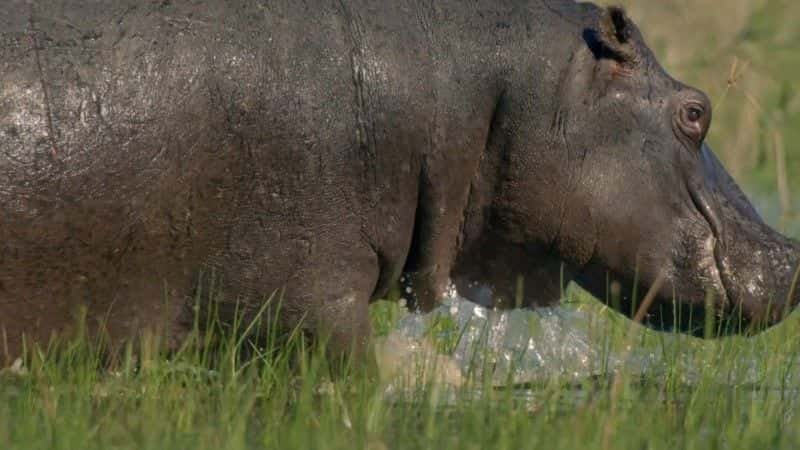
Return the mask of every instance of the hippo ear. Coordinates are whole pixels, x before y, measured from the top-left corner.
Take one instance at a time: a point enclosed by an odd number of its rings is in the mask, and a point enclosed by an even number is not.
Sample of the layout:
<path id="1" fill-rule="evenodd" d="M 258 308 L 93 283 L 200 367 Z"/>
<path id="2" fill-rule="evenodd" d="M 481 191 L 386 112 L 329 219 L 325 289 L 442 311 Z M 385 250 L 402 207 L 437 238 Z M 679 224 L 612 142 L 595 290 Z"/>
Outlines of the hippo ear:
<path id="1" fill-rule="evenodd" d="M 587 36 L 587 41 L 592 51 L 597 59 L 610 58 L 622 63 L 633 63 L 636 59 L 636 52 L 635 41 L 638 31 L 621 6 L 611 6 L 604 11 L 599 22 L 598 30 L 592 30 Z"/>

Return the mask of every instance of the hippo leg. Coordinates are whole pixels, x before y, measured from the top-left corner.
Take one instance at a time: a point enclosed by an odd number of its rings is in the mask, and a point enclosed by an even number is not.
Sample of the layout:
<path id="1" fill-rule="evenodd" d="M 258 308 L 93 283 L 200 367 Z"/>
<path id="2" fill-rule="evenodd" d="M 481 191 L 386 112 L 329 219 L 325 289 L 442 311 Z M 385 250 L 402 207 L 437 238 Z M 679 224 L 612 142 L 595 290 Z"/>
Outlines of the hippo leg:
<path id="1" fill-rule="evenodd" d="M 321 258 L 332 262 L 332 266 L 319 265 L 303 273 L 299 282 L 288 289 L 285 301 L 286 308 L 295 316 L 304 317 L 303 326 L 311 335 L 320 336 L 328 340 L 328 353 L 335 361 L 348 355 L 360 360 L 366 355 L 371 339 L 371 326 L 368 307 L 379 276 L 379 266 L 377 256 L 367 244 L 352 247 L 350 254 L 339 250 L 328 252 L 329 258 Z"/>
<path id="2" fill-rule="evenodd" d="M 370 341 L 369 302 L 379 278 L 379 263 L 375 250 L 363 237 L 356 226 L 341 225 L 311 233 L 292 224 L 264 229 L 255 219 L 250 224 L 247 218 L 238 221 L 239 226 L 231 232 L 234 237 L 211 261 L 210 265 L 220 281 L 219 286 L 222 296 L 217 302 L 222 323 L 234 323 L 236 313 L 242 314 L 238 321 L 246 324 L 256 319 L 258 312 L 264 310 L 264 301 L 270 299 L 270 313 L 278 314 L 280 333 L 288 333 L 298 328 L 311 337 L 327 339 L 329 354 L 336 357 L 352 354 L 356 357 L 364 353 Z M 261 336 L 270 334 L 264 329 L 260 329 Z M 264 320 L 265 327 L 273 322 Z"/>
<path id="3" fill-rule="evenodd" d="M 106 297 L 95 300 L 86 305 L 86 330 L 92 339 L 101 338 L 107 340 L 109 356 L 113 358 L 122 354 L 124 347 L 133 341 L 133 351 L 144 351 L 140 346 L 152 346 L 146 350 L 158 350 L 173 352 L 181 348 L 192 329 L 193 319 L 191 295 L 192 289 L 188 278 L 174 277 L 167 278 L 157 277 L 143 271 L 138 274 L 129 274 L 120 281 L 125 287 Z M 75 306 L 73 312 L 79 311 L 81 306 Z"/>
<path id="4" fill-rule="evenodd" d="M 544 248 L 512 244 L 489 233 L 480 242 L 459 258 L 452 274 L 452 278 L 459 295 L 484 306 L 492 308 L 535 307 L 550 306 L 559 302 L 566 286 L 575 275 L 575 269 Z"/>

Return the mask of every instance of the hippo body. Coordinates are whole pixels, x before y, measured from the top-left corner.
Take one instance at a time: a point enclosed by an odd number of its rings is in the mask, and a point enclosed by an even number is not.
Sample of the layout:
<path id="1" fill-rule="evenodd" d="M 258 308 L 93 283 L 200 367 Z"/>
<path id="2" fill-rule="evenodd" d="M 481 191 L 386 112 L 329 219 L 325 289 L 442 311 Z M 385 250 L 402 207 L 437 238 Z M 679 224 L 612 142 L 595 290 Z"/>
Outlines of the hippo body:
<path id="1" fill-rule="evenodd" d="M 0 12 L 0 324 L 6 358 L 18 355 L 24 342 L 45 342 L 51 335 L 68 333 L 80 308 L 117 343 L 150 329 L 161 331 L 175 346 L 192 326 L 192 305 L 212 277 L 224 295 L 217 302 L 223 320 L 232 320 L 236 309 L 252 319 L 269 298 L 280 297 L 280 324 L 330 335 L 333 351 L 361 350 L 369 340 L 368 306 L 407 273 L 418 305 L 430 309 L 451 279 L 466 296 L 488 286 L 496 302 L 508 301 L 523 279 L 521 305 L 552 305 L 563 282 L 573 279 L 600 295 L 612 277 L 628 287 L 635 279 L 643 292 L 664 278 L 653 319 L 682 324 L 672 305 L 697 306 L 710 292 L 718 294 L 720 316 L 734 312 L 758 319 L 766 290 L 785 295 L 796 264 L 795 244 L 766 227 L 702 140 L 711 117 L 706 97 L 666 76 L 642 41 L 639 32 L 621 10 L 557 0 L 399 1 L 158 1 L 15 0 Z M 686 98 L 704 110 L 686 112 L 679 100 Z M 725 275 L 734 265 L 739 277 Z"/>

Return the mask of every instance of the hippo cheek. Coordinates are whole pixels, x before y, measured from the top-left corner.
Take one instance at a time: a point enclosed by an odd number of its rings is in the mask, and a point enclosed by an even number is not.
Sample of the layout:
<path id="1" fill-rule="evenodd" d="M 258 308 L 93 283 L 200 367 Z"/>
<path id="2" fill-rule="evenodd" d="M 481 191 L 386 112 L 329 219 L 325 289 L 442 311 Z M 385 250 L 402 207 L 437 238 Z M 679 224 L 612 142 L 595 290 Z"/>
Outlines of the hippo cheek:
<path id="1" fill-rule="evenodd" d="M 584 266 L 576 282 L 614 309 L 630 317 L 642 314 L 642 322 L 651 328 L 663 331 L 676 331 L 702 337 L 705 333 L 706 313 L 712 312 L 716 323 L 722 323 L 717 319 L 729 316 L 730 302 L 715 254 L 719 241 L 702 215 L 687 200 L 682 209 L 673 213 L 682 217 L 652 231 L 650 237 L 636 244 L 627 242 L 636 248 L 634 260 L 626 262 L 607 257 Z M 655 295 L 653 303 L 647 303 L 647 309 L 641 311 L 643 299 L 650 294 Z M 728 330 L 719 330 L 720 334 Z"/>

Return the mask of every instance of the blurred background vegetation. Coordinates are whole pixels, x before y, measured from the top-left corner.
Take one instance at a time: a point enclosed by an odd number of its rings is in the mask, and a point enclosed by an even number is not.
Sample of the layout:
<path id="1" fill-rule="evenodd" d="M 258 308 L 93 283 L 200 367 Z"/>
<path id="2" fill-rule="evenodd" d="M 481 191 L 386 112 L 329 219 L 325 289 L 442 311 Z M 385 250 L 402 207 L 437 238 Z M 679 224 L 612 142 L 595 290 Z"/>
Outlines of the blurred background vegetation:
<path id="1" fill-rule="evenodd" d="M 664 67 L 676 78 L 701 89 L 709 95 L 714 105 L 714 115 L 709 142 L 728 169 L 754 200 L 757 207 L 771 224 L 795 236 L 800 235 L 800 132 L 800 2 L 796 0 L 617 0 L 604 3 L 624 5 Z"/>

